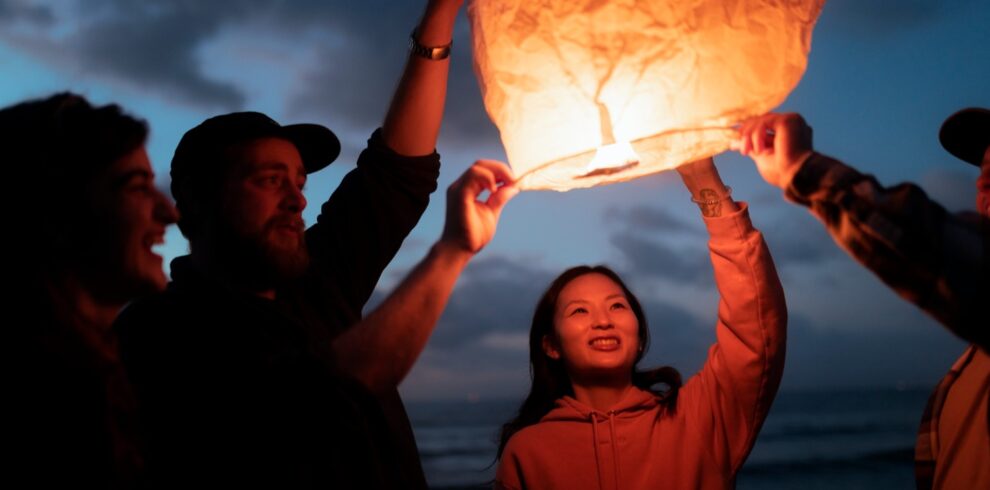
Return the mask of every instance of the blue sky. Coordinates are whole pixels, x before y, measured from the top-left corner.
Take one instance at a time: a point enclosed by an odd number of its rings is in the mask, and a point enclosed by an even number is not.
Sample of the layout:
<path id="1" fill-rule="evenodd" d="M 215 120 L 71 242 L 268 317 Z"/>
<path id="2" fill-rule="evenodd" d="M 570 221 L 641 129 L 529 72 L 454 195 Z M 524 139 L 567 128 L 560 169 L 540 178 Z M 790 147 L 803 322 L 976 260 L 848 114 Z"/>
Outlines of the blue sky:
<path id="1" fill-rule="evenodd" d="M 99 0 L 56 1 L 0 0 L 0 106 L 69 89 L 100 103 L 115 102 L 150 122 L 152 135 L 148 148 L 162 187 L 166 188 L 170 155 L 183 132 L 211 115 L 238 110 L 260 110 L 283 122 L 320 122 L 335 130 L 345 145 L 340 161 L 309 179 L 307 221 L 312 223 L 319 206 L 349 169 L 371 131 L 380 124 L 405 57 L 408 33 L 417 20 L 423 3 L 409 0 L 208 2 Z M 401 389 L 412 399 L 518 396 L 528 383 L 525 337 L 534 302 L 549 280 L 564 268 L 581 263 L 606 263 L 620 270 L 646 305 L 654 338 L 648 362 L 672 364 L 688 376 L 699 368 L 714 337 L 716 299 L 700 216 L 676 176 L 666 173 L 626 183 L 564 193 L 530 192 L 521 194 L 505 209 L 496 239 L 477 257 L 462 278 L 426 352 Z M 990 106 L 990 3 L 979 0 L 834 0 L 827 2 L 814 33 L 808 71 L 780 110 L 801 112 L 815 129 L 815 148 L 876 176 L 885 184 L 915 181 L 951 210 L 973 209 L 976 170 L 947 155 L 938 144 L 936 133 L 945 117 L 963 106 Z M 737 199 L 749 201 L 754 222 L 765 233 L 786 290 L 791 316 L 788 362 L 782 389 L 933 386 L 964 346 L 843 254 L 806 211 L 783 201 L 779 191 L 762 182 L 749 159 L 726 153 L 715 160 Z M 443 157 L 441 189 L 477 158 L 504 158 L 497 132 L 486 117 L 471 67 L 467 21 L 463 13 L 457 27 L 446 118 L 438 149 Z M 386 294 L 440 234 L 444 195 L 440 192 L 382 279 L 378 295 Z M 161 252 L 169 258 L 185 253 L 186 244 L 174 228 Z"/>

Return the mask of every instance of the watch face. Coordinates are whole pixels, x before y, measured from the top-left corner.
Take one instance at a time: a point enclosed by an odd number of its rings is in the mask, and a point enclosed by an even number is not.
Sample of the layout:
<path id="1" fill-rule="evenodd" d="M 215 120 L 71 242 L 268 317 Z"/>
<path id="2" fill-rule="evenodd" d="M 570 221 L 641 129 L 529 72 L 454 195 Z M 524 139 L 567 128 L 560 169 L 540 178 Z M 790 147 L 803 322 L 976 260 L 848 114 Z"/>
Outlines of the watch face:
<path id="1" fill-rule="evenodd" d="M 438 47 L 428 47 L 421 44 L 415 39 L 415 32 L 410 38 L 410 51 L 414 54 L 421 57 L 432 60 L 441 60 L 449 57 L 452 43 Z"/>
<path id="2" fill-rule="evenodd" d="M 430 52 L 429 58 L 433 60 L 441 60 L 448 57 L 450 52 L 450 46 L 444 46 L 442 47 L 428 48 Z"/>

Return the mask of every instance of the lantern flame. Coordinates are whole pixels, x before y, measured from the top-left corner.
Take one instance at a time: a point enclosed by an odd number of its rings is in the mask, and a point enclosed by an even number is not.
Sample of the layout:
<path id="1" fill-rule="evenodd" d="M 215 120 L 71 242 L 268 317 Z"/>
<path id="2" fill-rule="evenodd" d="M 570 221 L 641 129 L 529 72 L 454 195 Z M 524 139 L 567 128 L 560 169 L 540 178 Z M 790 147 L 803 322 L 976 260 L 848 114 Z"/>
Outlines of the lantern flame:
<path id="1" fill-rule="evenodd" d="M 579 177 L 590 177 L 614 174 L 633 167 L 639 164 L 640 158 L 628 141 L 624 141 L 617 143 L 611 144 L 599 147 L 594 157 L 586 167 L 586 172 Z"/>

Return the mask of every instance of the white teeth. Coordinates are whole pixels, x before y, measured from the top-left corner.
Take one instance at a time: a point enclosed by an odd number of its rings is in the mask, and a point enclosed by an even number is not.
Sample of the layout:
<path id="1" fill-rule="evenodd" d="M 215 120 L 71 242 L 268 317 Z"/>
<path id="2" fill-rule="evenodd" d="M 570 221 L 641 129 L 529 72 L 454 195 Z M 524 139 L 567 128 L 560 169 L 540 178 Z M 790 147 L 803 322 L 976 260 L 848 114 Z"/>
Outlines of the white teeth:
<path id="1" fill-rule="evenodd" d="M 618 344 L 618 339 L 614 338 L 597 338 L 590 343 L 594 346 L 609 346 Z"/>

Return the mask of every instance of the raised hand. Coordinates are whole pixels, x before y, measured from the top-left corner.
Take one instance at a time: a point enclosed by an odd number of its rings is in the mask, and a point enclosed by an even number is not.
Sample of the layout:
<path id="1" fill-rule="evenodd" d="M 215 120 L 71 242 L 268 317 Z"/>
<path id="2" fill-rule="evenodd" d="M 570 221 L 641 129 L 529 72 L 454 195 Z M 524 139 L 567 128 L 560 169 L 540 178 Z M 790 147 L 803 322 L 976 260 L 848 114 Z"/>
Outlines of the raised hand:
<path id="1" fill-rule="evenodd" d="M 739 139 L 733 147 L 741 153 L 753 159 L 762 177 L 770 184 L 783 188 L 787 186 L 804 161 L 813 153 L 812 138 L 812 129 L 798 113 L 770 113 L 745 121 L 739 129 Z"/>
<path id="2" fill-rule="evenodd" d="M 519 192 L 511 170 L 505 163 L 489 160 L 479 160 L 448 188 L 446 222 L 440 241 L 450 245 L 456 245 L 459 249 L 474 254 L 481 250 L 493 237 L 501 211 L 505 204 Z M 485 191 L 491 192 L 484 201 L 478 199 L 479 195 Z"/>

